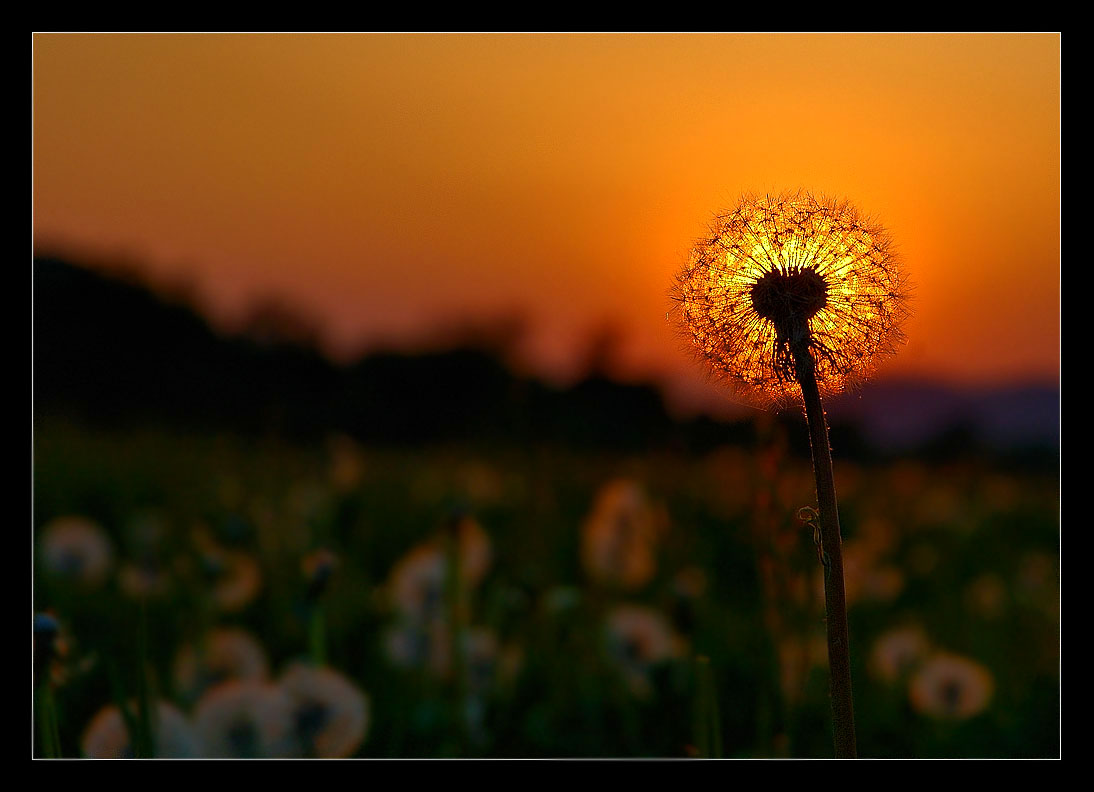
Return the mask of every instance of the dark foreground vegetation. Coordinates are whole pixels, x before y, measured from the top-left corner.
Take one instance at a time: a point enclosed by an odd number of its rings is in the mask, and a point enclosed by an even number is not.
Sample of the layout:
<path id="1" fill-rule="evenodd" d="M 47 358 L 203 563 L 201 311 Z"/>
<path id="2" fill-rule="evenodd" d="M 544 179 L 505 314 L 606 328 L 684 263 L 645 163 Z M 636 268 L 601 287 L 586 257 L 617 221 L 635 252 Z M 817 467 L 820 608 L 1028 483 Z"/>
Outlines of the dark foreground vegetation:
<path id="1" fill-rule="evenodd" d="M 471 757 L 823 757 L 831 753 L 819 563 L 811 535 L 796 514 L 815 499 L 801 419 L 764 415 L 734 424 L 672 421 L 654 387 L 615 383 L 595 370 L 572 388 L 554 388 L 506 368 L 499 338 L 482 337 L 428 353 L 373 355 L 347 367 L 330 364 L 276 310 L 237 338 L 219 337 L 186 305 L 55 260 L 35 264 L 33 506 L 33 593 L 36 622 L 36 755 Z M 861 755 L 885 757 L 1051 757 L 1059 755 L 1059 477 L 1055 444 L 998 450 L 967 426 L 954 425 L 900 455 L 879 449 L 861 429 L 848 422 L 833 431 L 847 570 L 853 678 Z"/>

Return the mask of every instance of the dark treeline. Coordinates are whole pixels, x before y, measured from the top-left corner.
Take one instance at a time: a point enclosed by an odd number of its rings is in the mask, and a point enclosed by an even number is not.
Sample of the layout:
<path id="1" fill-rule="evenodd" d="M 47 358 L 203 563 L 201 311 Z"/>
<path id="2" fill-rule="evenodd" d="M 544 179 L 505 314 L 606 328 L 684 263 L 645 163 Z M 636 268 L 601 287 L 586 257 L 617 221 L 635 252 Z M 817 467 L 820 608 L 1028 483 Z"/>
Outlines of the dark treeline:
<path id="1" fill-rule="evenodd" d="M 469 346 L 414 354 L 376 353 L 345 367 L 330 362 L 301 334 L 270 332 L 221 336 L 185 301 L 164 298 L 132 278 L 112 277 L 50 257 L 34 260 L 33 360 L 34 406 L 36 415 L 58 415 L 107 427 L 155 422 L 195 430 L 230 430 L 243 433 L 275 433 L 305 441 L 333 431 L 345 432 L 365 442 L 388 444 L 473 443 L 550 443 L 616 449 L 681 447 L 696 450 L 721 443 L 748 441 L 751 424 L 722 424 L 705 419 L 681 424 L 670 419 L 658 390 L 650 386 L 620 384 L 594 372 L 571 388 L 561 389 L 512 373 L 496 350 Z"/>
<path id="2" fill-rule="evenodd" d="M 656 386 L 617 383 L 593 367 L 583 380 L 564 390 L 512 372 L 496 344 L 467 342 L 454 348 L 417 353 L 376 353 L 342 367 L 324 357 L 286 310 L 235 336 L 215 332 L 187 300 L 163 297 L 134 278 L 107 275 L 59 259 L 42 257 L 34 261 L 33 302 L 33 395 L 35 416 L 58 416 L 107 428 L 155 423 L 185 430 L 232 431 L 247 434 L 276 434 L 292 440 L 311 441 L 333 432 L 344 432 L 365 443 L 413 445 L 452 443 L 499 444 L 549 444 L 614 451 L 665 450 L 700 453 L 724 443 L 749 444 L 754 440 L 754 422 L 725 423 L 702 417 L 683 422 L 672 419 Z M 876 456 L 853 423 L 833 425 L 833 444 L 844 457 Z M 969 436 L 934 439 L 922 452 L 947 455 L 975 450 Z M 795 452 L 808 455 L 805 433 L 797 426 L 785 433 Z M 793 425 L 802 422 L 795 414 L 776 418 Z"/>

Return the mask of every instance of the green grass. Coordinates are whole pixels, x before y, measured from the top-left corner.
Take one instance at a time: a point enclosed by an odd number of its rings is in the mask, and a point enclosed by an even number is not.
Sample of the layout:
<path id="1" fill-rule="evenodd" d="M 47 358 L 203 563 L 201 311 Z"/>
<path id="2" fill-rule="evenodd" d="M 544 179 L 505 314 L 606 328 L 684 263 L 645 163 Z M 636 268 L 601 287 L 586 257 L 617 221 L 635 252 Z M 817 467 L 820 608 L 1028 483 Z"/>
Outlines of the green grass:
<path id="1" fill-rule="evenodd" d="M 84 591 L 35 564 L 35 609 L 52 609 L 71 638 L 68 681 L 53 691 L 60 717 L 38 731 L 47 741 L 39 751 L 77 755 L 83 729 L 100 708 L 117 700 L 132 701 L 137 750 L 150 751 L 147 711 L 160 697 L 186 708 L 173 688 L 172 665 L 179 648 L 218 623 L 243 626 L 259 637 L 274 667 L 317 652 L 367 692 L 372 704 L 370 730 L 357 756 L 628 756 L 825 757 L 832 751 L 825 667 L 809 650 L 824 631 L 813 539 L 796 519 L 798 507 L 814 503 L 809 462 L 766 449 L 727 448 L 707 457 L 581 455 L 555 449 L 439 448 L 423 450 L 360 449 L 360 481 L 350 489 L 335 485 L 329 448 L 150 429 L 110 433 L 42 420 L 34 437 L 34 532 L 62 514 L 80 514 L 98 522 L 113 540 L 117 563 L 134 557 L 133 525 L 152 514 L 166 528 L 157 549 L 170 568 L 174 588 L 141 604 L 123 593 L 116 575 L 96 591 Z M 961 462 L 931 467 L 915 460 L 865 469 L 836 456 L 835 463 L 847 555 L 862 550 L 849 617 L 859 750 L 862 756 L 1031 757 L 1059 755 L 1058 595 L 1059 481 L 1052 475 L 1019 474 Z M 467 625 L 491 629 L 504 653 L 469 709 L 465 687 L 389 661 L 383 637 L 395 620 L 382 595 L 392 567 L 416 544 L 436 534 L 456 508 L 472 514 L 490 538 L 494 561 L 468 602 Z M 990 706 L 971 718 L 953 721 L 930 717 L 911 706 L 906 680 L 886 683 L 871 673 L 870 650 L 886 629 L 905 623 L 920 624 L 936 647 L 974 659 L 990 670 L 995 686 Z M 580 563 L 581 528 L 599 489 L 616 476 L 634 479 L 667 516 L 653 579 L 633 591 L 597 584 Z M 604 618 L 619 603 L 640 604 L 664 615 L 682 640 L 680 656 L 647 669 L 648 694 L 637 694 L 604 644 Z M 194 534 L 200 529 L 215 537 L 221 547 L 253 555 L 262 571 L 262 588 L 243 610 L 223 613 L 210 601 L 208 581 L 194 564 Z M 322 623 L 309 618 L 300 563 L 305 554 L 321 545 L 335 552 L 340 564 L 322 600 Z M 684 571 L 706 584 L 690 596 L 679 591 Z"/>

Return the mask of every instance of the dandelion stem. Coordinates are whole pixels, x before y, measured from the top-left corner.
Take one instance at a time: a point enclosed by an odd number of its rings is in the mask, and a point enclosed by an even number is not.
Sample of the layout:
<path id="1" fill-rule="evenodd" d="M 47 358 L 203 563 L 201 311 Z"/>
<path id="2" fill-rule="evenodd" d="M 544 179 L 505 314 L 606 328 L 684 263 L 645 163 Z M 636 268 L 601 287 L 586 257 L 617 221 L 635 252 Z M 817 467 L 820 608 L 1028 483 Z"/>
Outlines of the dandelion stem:
<path id="1" fill-rule="evenodd" d="M 795 346 L 796 373 L 804 403 L 809 431 L 817 493 L 823 552 L 825 564 L 824 583 L 831 697 L 836 758 L 857 758 L 851 681 L 847 614 L 839 521 L 831 453 L 826 419 L 815 374 L 815 364 L 806 340 Z"/>

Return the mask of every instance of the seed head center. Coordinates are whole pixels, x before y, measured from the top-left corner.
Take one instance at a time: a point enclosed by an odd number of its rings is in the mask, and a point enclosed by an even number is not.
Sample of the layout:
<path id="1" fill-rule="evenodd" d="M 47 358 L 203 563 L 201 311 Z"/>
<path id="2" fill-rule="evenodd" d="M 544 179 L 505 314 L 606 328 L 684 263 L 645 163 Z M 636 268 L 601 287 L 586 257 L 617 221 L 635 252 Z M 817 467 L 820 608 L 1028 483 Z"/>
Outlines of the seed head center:
<path id="1" fill-rule="evenodd" d="M 785 271 L 769 271 L 757 280 L 750 289 L 753 308 L 759 316 L 772 322 L 780 332 L 788 332 L 793 328 L 802 326 L 826 305 L 828 288 L 826 280 L 812 268 L 791 268 Z"/>

